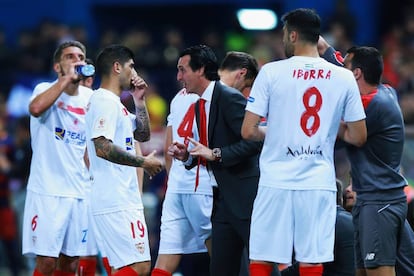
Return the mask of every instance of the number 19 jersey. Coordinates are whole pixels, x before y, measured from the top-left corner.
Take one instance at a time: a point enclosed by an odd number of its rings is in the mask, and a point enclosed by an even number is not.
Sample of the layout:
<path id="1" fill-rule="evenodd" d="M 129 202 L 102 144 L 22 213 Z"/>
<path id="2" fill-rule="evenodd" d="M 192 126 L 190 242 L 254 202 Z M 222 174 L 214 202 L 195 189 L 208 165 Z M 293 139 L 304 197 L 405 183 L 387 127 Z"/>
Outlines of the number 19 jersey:
<path id="1" fill-rule="evenodd" d="M 333 157 L 333 149 L 341 119 L 348 123 L 364 119 L 365 115 L 357 84 L 352 73 L 346 69 L 329 63 L 321 58 L 316 58 L 300 56 L 294 56 L 288 59 L 265 64 L 261 69 L 253 85 L 246 109 L 251 112 L 267 118 L 267 129 L 262 152 L 260 158 L 260 168 L 261 174 L 259 185 L 298 190 L 319 189 L 336 191 Z"/>

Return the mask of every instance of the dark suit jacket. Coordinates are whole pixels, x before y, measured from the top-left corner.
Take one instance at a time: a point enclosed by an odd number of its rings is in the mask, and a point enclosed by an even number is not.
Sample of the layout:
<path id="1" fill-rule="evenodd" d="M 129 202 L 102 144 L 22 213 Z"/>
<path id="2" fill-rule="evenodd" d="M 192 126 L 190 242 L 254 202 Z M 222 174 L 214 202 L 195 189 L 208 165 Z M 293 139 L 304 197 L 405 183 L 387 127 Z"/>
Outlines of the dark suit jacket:
<path id="1" fill-rule="evenodd" d="M 259 175 L 258 159 L 263 143 L 243 140 L 241 136 L 241 128 L 243 121 L 245 112 L 246 100 L 242 94 L 236 89 L 221 84 L 220 81 L 216 81 L 212 96 L 209 114 L 208 127 L 208 138 L 209 148 L 221 148 L 222 154 L 222 162 L 209 162 L 208 167 L 212 170 L 216 180 L 225 205 L 234 216 L 239 219 L 250 219 L 254 201 L 257 191 Z M 196 113 L 197 125 L 199 125 L 198 120 L 198 102 L 196 105 Z M 197 159 L 196 158 L 190 167 L 197 165 Z"/>

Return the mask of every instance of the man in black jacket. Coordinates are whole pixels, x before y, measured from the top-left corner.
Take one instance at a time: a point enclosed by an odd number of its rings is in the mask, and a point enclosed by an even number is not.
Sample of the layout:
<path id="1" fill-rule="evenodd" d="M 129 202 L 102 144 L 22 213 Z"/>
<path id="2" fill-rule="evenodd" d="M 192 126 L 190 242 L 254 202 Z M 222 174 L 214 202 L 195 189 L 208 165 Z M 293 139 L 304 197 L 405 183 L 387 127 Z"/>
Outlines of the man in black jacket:
<path id="1" fill-rule="evenodd" d="M 258 157 L 263 143 L 243 140 L 241 136 L 241 128 L 245 111 L 246 99 L 238 90 L 221 84 L 217 73 L 218 65 L 217 60 L 212 50 L 208 46 L 200 45 L 185 49 L 180 55 L 177 67 L 178 68 L 177 79 L 182 82 L 187 91 L 198 94 L 201 99 L 193 106 L 198 129 L 192 127 L 194 118 L 190 118 L 185 122 L 187 133 L 183 133 L 191 143 L 188 148 L 185 144 L 173 143 L 170 147 L 168 153 L 175 158 L 183 160 L 188 167 L 201 166 L 206 165 L 211 174 L 211 182 L 214 192 L 214 199 L 212 215 L 212 240 L 211 275 L 238 275 L 243 248 L 248 245 L 250 228 L 250 222 L 253 203 L 256 194 L 259 174 Z M 203 114 L 205 108 L 205 118 Z"/>

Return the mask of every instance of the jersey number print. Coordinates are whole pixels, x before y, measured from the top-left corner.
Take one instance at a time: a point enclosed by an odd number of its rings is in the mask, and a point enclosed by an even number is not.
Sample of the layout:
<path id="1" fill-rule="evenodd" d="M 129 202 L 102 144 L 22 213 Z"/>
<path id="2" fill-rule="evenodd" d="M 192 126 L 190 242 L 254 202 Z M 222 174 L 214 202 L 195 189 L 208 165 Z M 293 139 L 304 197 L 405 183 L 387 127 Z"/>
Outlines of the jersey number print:
<path id="1" fill-rule="evenodd" d="M 178 135 L 181 137 L 186 138 L 184 139 L 184 143 L 187 147 L 188 146 L 189 140 L 187 139 L 188 137 L 193 138 L 193 130 L 192 132 L 195 113 L 195 103 L 193 103 L 189 108 L 186 113 L 184 117 L 177 130 Z"/>
<path id="2" fill-rule="evenodd" d="M 304 94 L 302 99 L 305 109 L 301 116 L 300 125 L 305 134 L 309 137 L 313 136 L 316 133 L 320 126 L 320 118 L 318 112 L 322 105 L 322 97 L 320 91 L 316 87 L 312 87 L 307 89 Z M 311 100 L 315 102 L 311 106 Z"/>

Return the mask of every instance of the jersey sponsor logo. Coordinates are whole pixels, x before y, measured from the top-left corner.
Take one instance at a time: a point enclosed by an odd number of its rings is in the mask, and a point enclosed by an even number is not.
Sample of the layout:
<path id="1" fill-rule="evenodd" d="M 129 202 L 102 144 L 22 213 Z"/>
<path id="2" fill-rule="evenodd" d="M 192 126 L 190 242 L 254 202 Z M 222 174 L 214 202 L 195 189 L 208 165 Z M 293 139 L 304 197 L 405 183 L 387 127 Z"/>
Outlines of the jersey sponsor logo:
<path id="1" fill-rule="evenodd" d="M 73 131 L 66 130 L 59 127 L 56 127 L 55 130 L 55 137 L 56 139 L 64 142 L 64 143 L 78 145 L 84 145 L 86 141 L 86 138 L 84 133 L 80 133 Z"/>
<path id="2" fill-rule="evenodd" d="M 252 104 L 255 100 L 255 98 L 250 96 L 249 96 L 247 100 L 248 102 L 252 102 Z"/>
<path id="3" fill-rule="evenodd" d="M 61 128 L 57 127 L 55 129 L 55 138 L 58 140 L 63 140 L 65 135 L 65 130 Z"/>
<path id="4" fill-rule="evenodd" d="M 57 103 L 57 107 L 61 109 L 66 110 L 73 113 L 81 115 L 85 115 L 85 108 L 81 107 L 74 107 L 70 105 L 64 105 L 66 104 L 62 101 L 60 101 Z"/>
<path id="5" fill-rule="evenodd" d="M 292 77 L 295 79 L 311 80 L 316 79 L 330 79 L 331 75 L 331 70 L 317 69 L 310 69 L 306 70 L 302 69 L 295 69 L 294 68 Z"/>
<path id="6" fill-rule="evenodd" d="M 133 138 L 131 137 L 127 137 L 126 140 L 126 150 L 132 150 L 133 148 Z"/>
<path id="7" fill-rule="evenodd" d="M 305 160 L 313 156 L 318 156 L 316 155 L 322 156 L 323 154 L 321 147 L 319 145 L 312 149 L 310 145 L 306 147 L 302 146 L 299 148 L 293 149 L 295 148 L 289 147 L 287 147 L 287 150 L 286 155 L 301 159 L 301 160 Z"/>
<path id="8" fill-rule="evenodd" d="M 375 253 L 367 253 L 366 257 L 365 258 L 366 261 L 371 261 L 375 259 Z"/>

